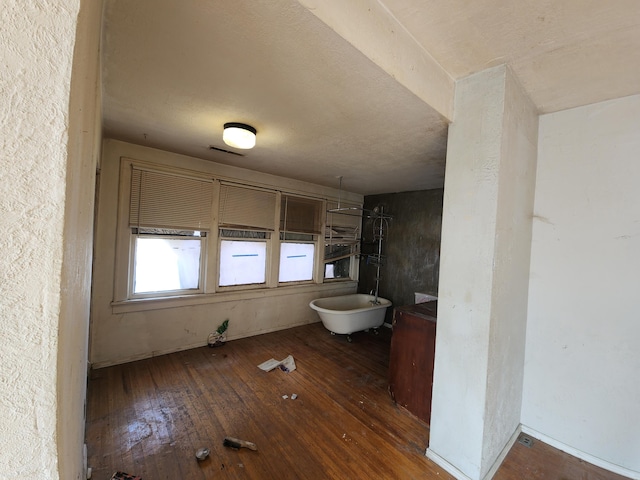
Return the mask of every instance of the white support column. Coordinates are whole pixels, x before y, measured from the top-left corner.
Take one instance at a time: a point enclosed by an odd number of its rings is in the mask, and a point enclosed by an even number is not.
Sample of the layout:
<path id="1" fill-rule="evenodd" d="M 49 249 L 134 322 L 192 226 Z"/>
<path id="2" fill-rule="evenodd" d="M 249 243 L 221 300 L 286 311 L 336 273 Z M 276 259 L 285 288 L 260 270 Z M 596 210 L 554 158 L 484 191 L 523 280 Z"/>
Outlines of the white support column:
<path id="1" fill-rule="evenodd" d="M 508 68 L 500 66 L 463 79 L 457 83 L 454 107 L 454 121 L 450 128 L 445 183 L 438 321 L 430 444 L 427 455 L 459 478 L 479 479 L 490 478 L 513 441 L 520 425 L 532 214 L 537 152 L 537 112 Z"/>

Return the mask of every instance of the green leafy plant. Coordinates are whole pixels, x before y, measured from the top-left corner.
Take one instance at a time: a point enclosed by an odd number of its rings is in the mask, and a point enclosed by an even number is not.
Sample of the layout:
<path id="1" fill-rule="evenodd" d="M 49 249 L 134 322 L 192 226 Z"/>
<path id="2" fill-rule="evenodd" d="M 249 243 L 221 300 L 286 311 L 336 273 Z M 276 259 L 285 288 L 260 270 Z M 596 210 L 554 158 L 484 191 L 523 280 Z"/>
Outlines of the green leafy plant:
<path id="1" fill-rule="evenodd" d="M 229 321 L 227 318 L 216 330 L 216 331 L 209 334 L 207 341 L 209 347 L 215 347 L 223 345 L 225 343 L 226 337 L 224 334 L 228 327 Z"/>
<path id="2" fill-rule="evenodd" d="M 224 333 L 227 329 L 228 328 L 229 320 L 227 319 L 217 328 L 216 332 L 220 335 Z"/>

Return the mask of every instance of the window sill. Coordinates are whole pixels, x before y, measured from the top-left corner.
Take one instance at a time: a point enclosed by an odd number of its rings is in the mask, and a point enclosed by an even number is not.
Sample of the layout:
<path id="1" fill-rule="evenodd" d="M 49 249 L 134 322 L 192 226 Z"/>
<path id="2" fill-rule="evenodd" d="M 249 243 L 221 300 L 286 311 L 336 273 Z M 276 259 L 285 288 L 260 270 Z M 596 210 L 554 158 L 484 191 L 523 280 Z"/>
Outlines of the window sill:
<path id="1" fill-rule="evenodd" d="M 350 279 L 345 281 L 333 281 L 321 284 L 300 285 L 280 286 L 276 288 L 270 288 L 201 294 L 165 297 L 145 298 L 111 302 L 112 314 L 120 314 L 124 313 L 191 306 L 270 297 L 274 297 L 332 290 L 350 290 L 357 287 L 358 282 Z"/>

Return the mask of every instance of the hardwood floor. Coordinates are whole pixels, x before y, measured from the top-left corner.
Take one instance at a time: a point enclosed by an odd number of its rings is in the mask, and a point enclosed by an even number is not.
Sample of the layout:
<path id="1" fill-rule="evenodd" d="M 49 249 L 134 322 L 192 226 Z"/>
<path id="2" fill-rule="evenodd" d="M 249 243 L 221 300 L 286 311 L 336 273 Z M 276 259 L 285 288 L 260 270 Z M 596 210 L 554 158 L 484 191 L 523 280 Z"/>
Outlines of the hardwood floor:
<path id="1" fill-rule="evenodd" d="M 390 332 L 384 328 L 379 335 L 361 332 L 353 335 L 353 343 L 347 343 L 345 336 L 331 336 L 319 323 L 230 342 L 219 348 L 205 347 L 92 371 L 88 391 L 86 443 L 94 480 L 107 480 L 118 470 L 140 476 L 145 480 L 264 479 L 453 479 L 450 475 L 424 456 L 430 433 L 427 425 L 393 403 L 387 391 Z M 535 441 L 530 449 L 516 443 L 496 476 L 498 480 L 527 479 L 622 479 Z M 289 374 L 278 369 L 265 373 L 256 366 L 269 358 L 282 359 L 292 354 L 298 368 Z M 254 442 L 259 450 L 235 450 L 222 445 L 226 435 Z M 210 448 L 210 456 L 203 462 L 196 461 L 195 452 L 202 447 Z"/>

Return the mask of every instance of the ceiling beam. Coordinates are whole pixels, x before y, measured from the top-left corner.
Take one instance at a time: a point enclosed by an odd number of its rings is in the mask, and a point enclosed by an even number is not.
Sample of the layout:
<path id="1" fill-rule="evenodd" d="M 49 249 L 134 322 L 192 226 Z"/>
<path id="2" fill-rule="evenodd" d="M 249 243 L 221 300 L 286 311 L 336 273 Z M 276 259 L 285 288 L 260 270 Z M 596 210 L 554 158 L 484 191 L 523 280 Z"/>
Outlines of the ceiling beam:
<path id="1" fill-rule="evenodd" d="M 297 0 L 306 8 L 406 88 L 451 122 L 453 113 L 454 80 L 416 40 L 382 3 L 376 0 L 351 0 L 347 3 L 343 0 Z"/>

